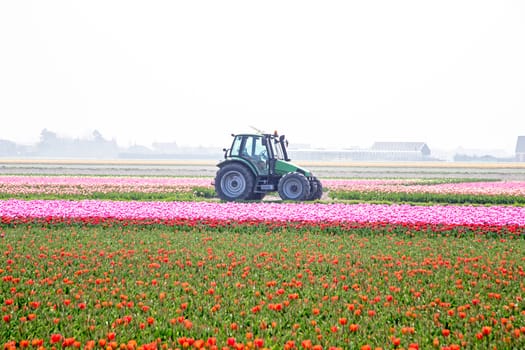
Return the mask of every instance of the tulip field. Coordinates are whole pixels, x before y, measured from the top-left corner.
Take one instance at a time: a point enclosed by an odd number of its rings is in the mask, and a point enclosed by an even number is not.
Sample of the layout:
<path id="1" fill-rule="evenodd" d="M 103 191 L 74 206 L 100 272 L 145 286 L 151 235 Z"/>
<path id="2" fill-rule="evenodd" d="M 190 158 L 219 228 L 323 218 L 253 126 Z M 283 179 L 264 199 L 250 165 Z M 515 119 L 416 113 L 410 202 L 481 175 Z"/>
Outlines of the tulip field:
<path id="1" fill-rule="evenodd" d="M 0 176 L 0 199 L 18 198 L 23 199 L 51 199 L 55 198 L 70 199 L 158 200 L 166 201 L 181 200 L 201 200 L 214 195 L 213 190 L 213 178 L 167 177 L 68 176 Z M 525 205 L 525 181 L 492 181 L 472 179 L 354 179 L 325 179 L 322 184 L 329 192 L 329 197 L 337 200 L 436 203 L 501 204 L 514 204 Z"/>
<path id="2" fill-rule="evenodd" d="M 275 200 L 235 203 L 220 202 L 214 197 L 212 178 L 67 176 L 0 176 L 0 344 L 5 349 L 277 349 L 525 349 L 525 185 L 523 181 L 393 179 L 374 180 L 322 179 L 326 194 L 320 202 L 292 203 Z"/>

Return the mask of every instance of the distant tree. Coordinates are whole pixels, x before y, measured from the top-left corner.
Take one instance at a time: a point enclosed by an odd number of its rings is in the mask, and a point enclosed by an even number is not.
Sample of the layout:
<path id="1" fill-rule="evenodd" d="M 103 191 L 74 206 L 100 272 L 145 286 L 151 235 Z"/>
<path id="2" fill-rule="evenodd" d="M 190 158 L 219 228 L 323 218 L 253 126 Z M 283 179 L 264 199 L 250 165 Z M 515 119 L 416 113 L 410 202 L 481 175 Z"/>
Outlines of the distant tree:
<path id="1" fill-rule="evenodd" d="M 57 139 L 57 134 L 45 128 L 41 131 L 40 138 L 40 142 L 44 143 L 56 141 Z"/>
<path id="2" fill-rule="evenodd" d="M 36 147 L 36 153 L 41 156 L 61 156 L 63 151 L 67 149 L 67 140 L 64 139 L 57 136 L 57 134 L 47 129 L 42 129 L 40 136 L 40 140 Z"/>
<path id="3" fill-rule="evenodd" d="M 40 156 L 65 157 L 81 158 L 85 157 L 94 158 L 113 158 L 117 157 L 119 151 L 118 146 L 115 140 L 107 141 L 97 129 L 92 132 L 92 137 L 86 138 L 77 138 L 75 139 L 60 137 L 55 133 L 47 129 L 42 129 L 40 136 L 40 140 L 36 146 L 35 150 L 35 154 Z"/>
<path id="4" fill-rule="evenodd" d="M 92 134 L 94 139 L 94 141 L 105 141 L 102 135 L 98 130 L 94 130 Z"/>

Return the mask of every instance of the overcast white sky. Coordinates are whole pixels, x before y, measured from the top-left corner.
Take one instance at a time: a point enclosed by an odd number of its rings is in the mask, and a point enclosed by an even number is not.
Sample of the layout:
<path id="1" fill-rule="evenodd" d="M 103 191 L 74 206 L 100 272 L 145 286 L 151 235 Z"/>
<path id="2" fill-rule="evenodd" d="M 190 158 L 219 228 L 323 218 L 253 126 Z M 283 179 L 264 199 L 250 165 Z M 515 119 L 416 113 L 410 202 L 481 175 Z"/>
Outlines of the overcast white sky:
<path id="1" fill-rule="evenodd" d="M 288 136 L 290 142 L 332 147 L 370 146 L 374 141 L 425 141 L 431 148 L 497 148 L 513 153 L 518 135 L 525 135 L 525 1 L 398 0 L 336 1 L 109 1 L 18 1 L 0 1 L 0 138 L 27 143 L 37 142 L 43 128 L 71 137 L 85 137 L 97 128 L 106 139 L 115 138 L 121 146 L 175 141 L 180 145 L 230 145 L 230 133 L 250 131 L 250 125 L 269 131 L 276 129 Z"/>

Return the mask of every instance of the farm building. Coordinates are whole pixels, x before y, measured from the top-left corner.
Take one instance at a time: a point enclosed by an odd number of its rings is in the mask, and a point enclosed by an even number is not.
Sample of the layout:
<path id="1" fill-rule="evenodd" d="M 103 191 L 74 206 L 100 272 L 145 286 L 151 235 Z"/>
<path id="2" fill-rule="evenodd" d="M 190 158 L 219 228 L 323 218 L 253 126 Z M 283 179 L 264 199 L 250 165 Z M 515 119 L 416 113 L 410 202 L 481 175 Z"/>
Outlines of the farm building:
<path id="1" fill-rule="evenodd" d="M 337 150 L 317 149 L 291 149 L 291 154 L 293 159 L 304 160 L 337 161 L 419 161 L 431 159 L 431 151 L 425 142 L 377 142 L 367 149 L 341 149 Z"/>
<path id="2" fill-rule="evenodd" d="M 430 156 L 431 152 L 428 146 L 423 142 L 375 142 L 371 148 L 372 151 L 381 152 L 380 154 L 387 160 L 421 160 L 425 158 Z"/>
<path id="3" fill-rule="evenodd" d="M 525 162 L 525 136 L 518 136 L 515 152 L 516 157 L 516 161 L 521 162 Z"/>

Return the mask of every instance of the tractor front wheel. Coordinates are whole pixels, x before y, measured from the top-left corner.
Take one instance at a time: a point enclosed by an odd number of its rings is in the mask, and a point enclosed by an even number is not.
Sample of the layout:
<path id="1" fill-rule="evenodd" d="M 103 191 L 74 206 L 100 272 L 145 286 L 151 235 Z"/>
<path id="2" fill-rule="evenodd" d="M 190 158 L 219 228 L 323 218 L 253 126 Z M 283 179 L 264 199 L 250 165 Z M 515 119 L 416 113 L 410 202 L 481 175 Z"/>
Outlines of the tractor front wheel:
<path id="1" fill-rule="evenodd" d="M 280 180 L 278 184 L 278 192 L 280 196 L 283 200 L 289 200 L 300 201 L 307 200 L 310 195 L 310 184 L 307 178 L 303 174 L 295 172 L 291 172 L 284 175 Z"/>
<path id="2" fill-rule="evenodd" d="M 220 199 L 226 201 L 247 200 L 251 199 L 252 193 L 254 186 L 254 176 L 249 169 L 242 165 L 238 164 L 227 164 L 220 168 L 217 172 L 215 180 L 215 190 Z"/>

